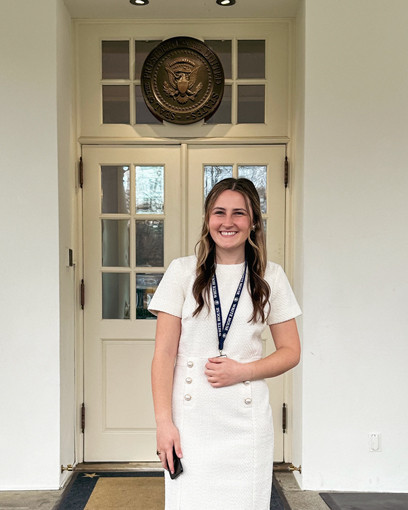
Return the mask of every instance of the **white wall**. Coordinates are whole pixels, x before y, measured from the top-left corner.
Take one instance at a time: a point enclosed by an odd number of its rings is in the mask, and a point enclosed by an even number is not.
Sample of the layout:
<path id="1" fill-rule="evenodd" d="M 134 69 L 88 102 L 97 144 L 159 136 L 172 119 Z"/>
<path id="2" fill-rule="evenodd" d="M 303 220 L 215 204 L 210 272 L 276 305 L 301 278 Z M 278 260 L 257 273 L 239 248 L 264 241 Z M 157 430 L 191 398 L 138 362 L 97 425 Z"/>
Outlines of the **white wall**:
<path id="1" fill-rule="evenodd" d="M 72 30 L 71 19 L 63 0 L 57 0 L 57 109 L 58 143 L 59 224 L 60 300 L 60 357 L 61 417 L 60 421 L 61 443 L 61 454 L 60 461 L 62 465 L 75 464 L 75 411 L 76 407 L 75 396 L 75 312 L 77 291 L 78 287 L 75 276 L 76 266 L 68 266 L 68 250 L 72 248 L 74 261 L 78 261 L 75 225 L 76 198 L 75 194 L 76 176 L 76 163 L 74 156 L 75 125 L 73 115 L 73 65 Z M 61 486 L 69 473 L 65 471 L 61 478 Z"/>
<path id="2" fill-rule="evenodd" d="M 59 348 L 59 270 L 58 219 L 58 189 L 56 51 L 56 9 L 54 0 L 17 1 L 0 0 L 0 59 L 1 63 L 0 86 L 0 233 L 1 253 L 0 276 L 1 285 L 0 300 L 0 377 L 1 399 L 0 452 L 0 489 L 24 489 L 59 488 L 60 415 Z"/>
<path id="3" fill-rule="evenodd" d="M 408 292 L 407 252 L 408 182 L 408 69 L 406 58 L 408 43 L 408 2 L 404 0 L 312 0 L 305 3 L 305 76 L 303 236 L 303 305 L 302 444 L 296 454 L 302 461 L 303 473 L 301 477 L 302 488 L 368 491 L 408 491 L 408 448 L 405 437 L 408 426 L 407 386 L 408 332 L 407 296 Z M 382 433 L 382 452 L 370 453 L 368 449 L 368 434 L 372 432 Z"/>

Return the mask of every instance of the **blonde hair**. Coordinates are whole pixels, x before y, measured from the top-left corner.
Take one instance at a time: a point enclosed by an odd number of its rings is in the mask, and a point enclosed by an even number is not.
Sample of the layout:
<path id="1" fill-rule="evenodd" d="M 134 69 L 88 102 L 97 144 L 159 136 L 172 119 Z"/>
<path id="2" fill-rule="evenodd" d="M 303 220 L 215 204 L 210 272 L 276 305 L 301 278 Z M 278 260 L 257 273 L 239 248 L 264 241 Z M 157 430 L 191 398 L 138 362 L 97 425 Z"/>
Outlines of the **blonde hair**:
<path id="1" fill-rule="evenodd" d="M 206 304 L 209 309 L 209 297 L 212 277 L 216 269 L 215 252 L 216 247 L 209 231 L 209 218 L 214 205 L 220 194 L 227 190 L 236 191 L 242 194 L 249 212 L 251 212 L 253 227 L 245 244 L 245 255 L 248 266 L 248 276 L 249 288 L 253 306 L 253 313 L 250 320 L 254 322 L 259 319 L 265 323 L 265 306 L 269 302 L 270 288 L 264 278 L 267 260 L 265 240 L 259 196 L 254 185 L 250 180 L 243 178 L 228 178 L 221 181 L 214 186 L 208 195 L 205 202 L 205 215 L 200 238 L 195 248 L 197 259 L 196 278 L 193 285 L 193 294 L 197 304 L 193 316 L 198 315 Z"/>

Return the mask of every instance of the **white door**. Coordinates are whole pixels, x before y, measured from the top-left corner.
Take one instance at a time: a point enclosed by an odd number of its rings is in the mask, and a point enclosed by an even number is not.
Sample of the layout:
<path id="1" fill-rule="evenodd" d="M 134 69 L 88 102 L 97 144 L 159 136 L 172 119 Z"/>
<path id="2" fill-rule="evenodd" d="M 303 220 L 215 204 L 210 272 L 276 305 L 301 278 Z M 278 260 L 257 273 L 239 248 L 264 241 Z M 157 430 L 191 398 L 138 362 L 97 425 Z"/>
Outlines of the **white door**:
<path id="1" fill-rule="evenodd" d="M 203 205 L 205 197 L 213 185 L 220 180 L 227 177 L 245 177 L 254 182 L 261 199 L 261 205 L 266 233 L 268 260 L 284 265 L 285 223 L 285 196 L 284 175 L 285 147 L 281 145 L 271 146 L 205 146 L 190 146 L 188 153 L 188 210 L 187 215 L 189 248 L 191 252 L 199 236 L 203 215 Z M 274 418 L 275 440 L 275 447 L 274 458 L 275 462 L 283 461 L 282 405 L 284 401 L 284 375 L 267 380 L 270 392 L 270 400 Z M 264 346 L 264 354 L 268 355 L 274 351 L 274 345 L 268 327 L 263 334 Z"/>
<path id="2" fill-rule="evenodd" d="M 84 175 L 84 269 L 85 291 L 84 324 L 84 399 L 86 414 L 84 437 L 84 461 L 143 461 L 156 460 L 155 425 L 150 386 L 150 366 L 154 347 L 155 321 L 145 309 L 165 269 L 173 258 L 180 256 L 181 239 L 180 147 L 100 148 L 88 146 L 83 149 Z"/>
<path id="3" fill-rule="evenodd" d="M 202 145 L 182 150 L 181 146 L 126 148 L 110 148 L 84 147 L 83 156 L 85 172 L 84 193 L 84 274 L 86 289 L 86 301 L 84 311 L 84 398 L 86 414 L 84 461 L 141 461 L 156 460 L 155 426 L 150 386 L 150 368 L 154 345 L 155 323 L 146 311 L 146 306 L 165 269 L 173 258 L 193 253 L 200 232 L 205 194 L 219 179 L 230 176 L 251 178 L 260 193 L 267 236 L 268 258 L 283 265 L 284 259 L 284 237 L 285 191 L 283 177 L 285 146 L 214 146 Z M 275 461 L 283 461 L 283 435 L 281 427 L 281 413 L 284 391 L 282 376 L 269 381 L 275 429 Z M 273 342 L 265 330 L 264 343 L 265 355 L 273 351 Z"/>

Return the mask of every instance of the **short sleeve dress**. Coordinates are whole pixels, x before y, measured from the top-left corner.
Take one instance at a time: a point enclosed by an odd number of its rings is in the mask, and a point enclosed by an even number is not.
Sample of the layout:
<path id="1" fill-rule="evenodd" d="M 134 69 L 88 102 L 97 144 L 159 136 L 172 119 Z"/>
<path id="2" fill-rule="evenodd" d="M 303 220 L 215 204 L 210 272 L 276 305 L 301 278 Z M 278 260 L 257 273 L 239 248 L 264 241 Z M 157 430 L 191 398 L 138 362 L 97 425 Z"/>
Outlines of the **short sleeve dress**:
<path id="1" fill-rule="evenodd" d="M 161 311 L 181 318 L 181 333 L 174 375 L 172 404 L 173 420 L 180 432 L 184 473 L 175 480 L 171 480 L 166 471 L 165 490 L 165 510 L 269 510 L 272 482 L 273 460 L 273 427 L 268 388 L 264 380 L 248 381 L 221 388 L 212 388 L 203 371 L 208 358 L 218 356 L 218 339 L 214 308 L 211 294 L 210 310 L 204 308 L 198 316 L 192 317 L 196 304 L 192 291 L 196 268 L 196 256 L 177 258 L 170 264 L 149 305 L 149 310 L 156 314 Z M 232 359 L 245 363 L 260 359 L 262 355 L 262 344 L 261 335 L 266 323 L 249 323 L 253 308 L 247 285 L 248 275 L 224 346 L 224 352 Z M 279 265 L 268 261 L 265 277 L 271 288 L 270 307 L 267 324 L 281 323 L 300 315 L 301 311 L 284 272 Z M 216 270 L 223 320 L 225 320 L 244 270 L 243 264 L 217 265 Z"/>

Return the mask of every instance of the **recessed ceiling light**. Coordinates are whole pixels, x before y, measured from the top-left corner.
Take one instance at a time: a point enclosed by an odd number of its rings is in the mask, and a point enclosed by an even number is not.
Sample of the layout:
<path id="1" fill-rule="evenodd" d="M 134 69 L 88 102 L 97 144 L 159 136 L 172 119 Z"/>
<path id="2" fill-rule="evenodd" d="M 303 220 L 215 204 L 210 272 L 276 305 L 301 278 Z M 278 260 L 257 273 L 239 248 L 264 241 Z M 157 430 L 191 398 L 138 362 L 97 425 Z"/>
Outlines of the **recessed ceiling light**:
<path id="1" fill-rule="evenodd" d="M 236 0 L 216 0 L 216 2 L 218 5 L 225 6 L 231 6 L 235 4 L 236 2 Z"/>
<path id="2" fill-rule="evenodd" d="M 145 5 L 149 4 L 149 0 L 129 0 L 131 4 L 136 5 Z"/>

